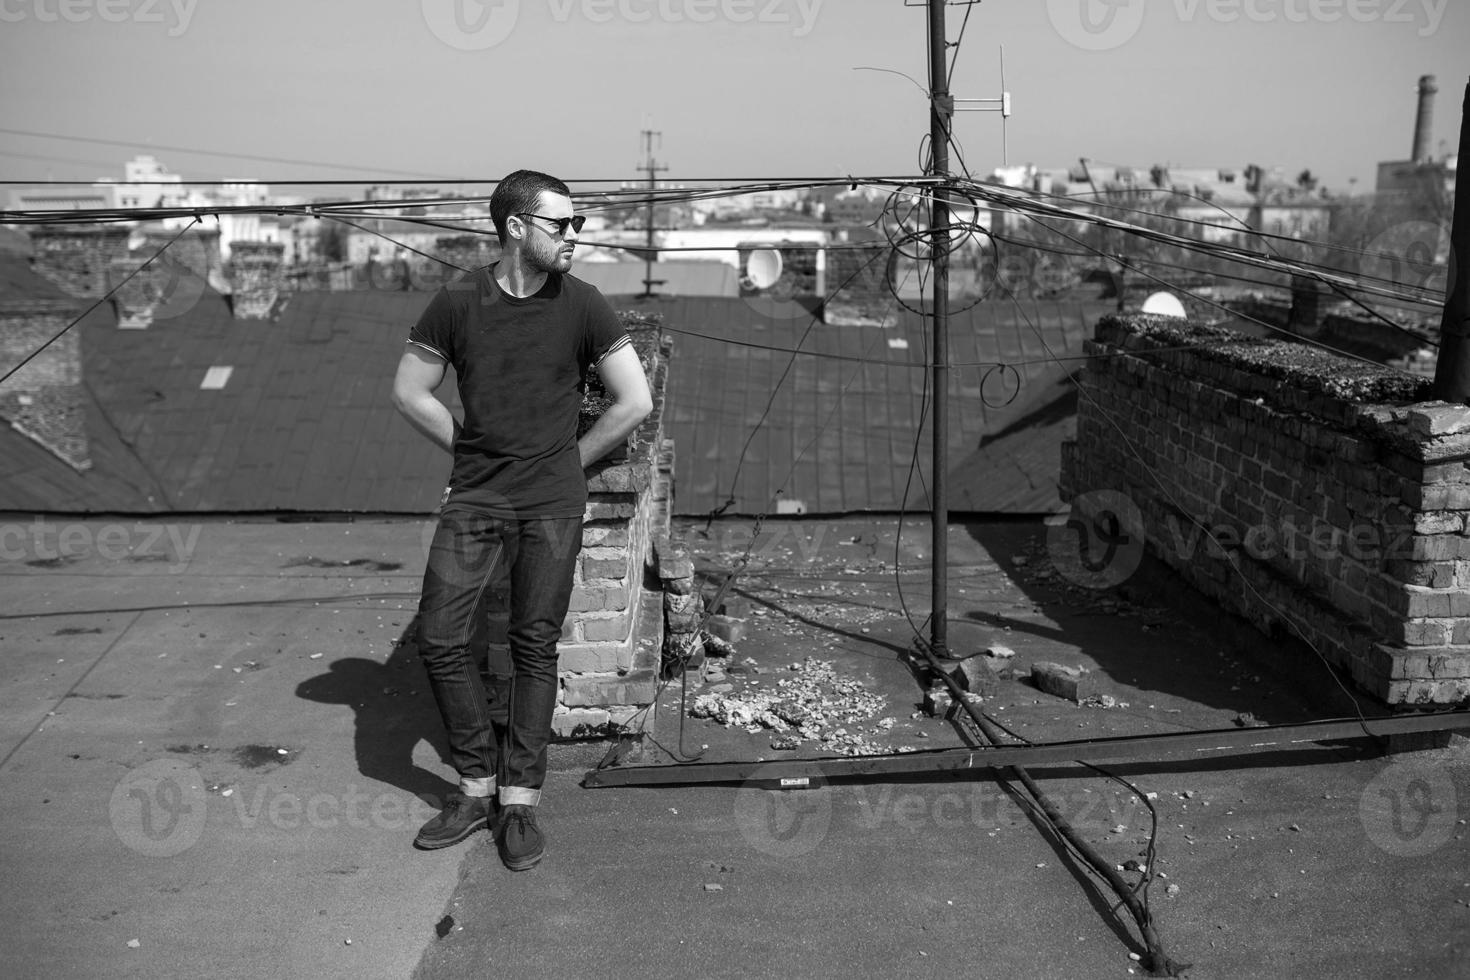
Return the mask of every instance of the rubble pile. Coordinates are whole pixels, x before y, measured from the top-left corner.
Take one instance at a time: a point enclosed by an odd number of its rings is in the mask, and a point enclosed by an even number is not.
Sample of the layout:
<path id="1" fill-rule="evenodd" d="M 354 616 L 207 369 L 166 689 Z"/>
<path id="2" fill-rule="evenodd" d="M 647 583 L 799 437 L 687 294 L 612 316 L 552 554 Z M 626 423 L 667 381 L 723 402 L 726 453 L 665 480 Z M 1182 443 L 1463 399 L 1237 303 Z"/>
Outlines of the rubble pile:
<path id="1" fill-rule="evenodd" d="M 867 690 L 861 681 L 838 677 L 832 662 L 809 657 L 804 662 L 792 664 L 787 668 L 793 676 L 781 678 L 772 688 L 762 688 L 759 681 L 752 681 L 744 690 L 703 693 L 696 698 L 689 710 L 691 717 L 712 719 L 727 727 L 741 727 L 753 735 L 767 730 L 777 733 L 771 744 L 777 750 L 797 749 L 803 741 L 820 741 L 828 751 L 847 756 L 886 754 L 894 749 L 874 743 L 869 736 L 880 736 L 890 731 L 897 720 L 888 716 L 870 724 L 866 723 L 886 707 L 886 699 Z"/>

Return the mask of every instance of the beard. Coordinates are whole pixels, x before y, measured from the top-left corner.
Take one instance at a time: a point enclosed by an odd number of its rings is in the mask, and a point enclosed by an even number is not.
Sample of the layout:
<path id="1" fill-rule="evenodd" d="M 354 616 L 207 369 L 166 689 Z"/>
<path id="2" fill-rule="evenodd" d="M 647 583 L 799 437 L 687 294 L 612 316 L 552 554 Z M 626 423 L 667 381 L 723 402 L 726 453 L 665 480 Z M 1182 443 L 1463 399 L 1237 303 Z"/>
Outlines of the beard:
<path id="1" fill-rule="evenodd" d="M 572 256 L 566 249 L 571 247 L 568 243 L 545 236 L 537 236 L 528 243 L 529 247 L 524 250 L 523 257 L 526 265 L 535 270 L 547 273 L 567 273 L 572 266 Z"/>

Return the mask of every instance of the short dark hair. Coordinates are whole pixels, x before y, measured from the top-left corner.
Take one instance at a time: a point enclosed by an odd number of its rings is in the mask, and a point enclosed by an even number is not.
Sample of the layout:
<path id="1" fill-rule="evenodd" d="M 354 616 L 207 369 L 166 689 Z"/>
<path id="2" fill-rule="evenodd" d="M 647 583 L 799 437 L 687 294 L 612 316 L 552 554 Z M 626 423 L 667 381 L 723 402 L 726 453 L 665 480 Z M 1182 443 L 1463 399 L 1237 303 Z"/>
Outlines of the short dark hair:
<path id="1" fill-rule="evenodd" d="M 570 198 L 570 190 L 564 182 L 552 176 L 536 171 L 522 169 L 509 174 L 498 183 L 491 197 L 490 206 L 491 219 L 503 245 L 506 239 L 506 222 L 509 216 L 520 213 L 533 212 L 538 208 L 540 196 L 544 190 Z"/>

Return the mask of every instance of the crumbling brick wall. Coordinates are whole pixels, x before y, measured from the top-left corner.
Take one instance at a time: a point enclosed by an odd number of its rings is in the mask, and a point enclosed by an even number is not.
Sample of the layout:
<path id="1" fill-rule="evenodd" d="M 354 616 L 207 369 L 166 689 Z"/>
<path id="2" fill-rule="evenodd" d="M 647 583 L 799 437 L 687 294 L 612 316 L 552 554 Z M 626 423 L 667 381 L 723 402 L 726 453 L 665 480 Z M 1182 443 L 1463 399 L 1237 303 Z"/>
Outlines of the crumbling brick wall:
<path id="1" fill-rule="evenodd" d="M 1105 317 L 1088 346 L 1076 440 L 1063 448 L 1062 491 L 1078 518 L 1101 520 L 1112 490 L 1136 506 L 1148 550 L 1198 588 L 1263 630 L 1303 638 L 1366 690 L 1391 705 L 1455 703 L 1470 695 L 1470 407 L 1428 402 L 1427 379 L 1342 358 L 1300 344 L 1257 340 L 1224 330 L 1153 317 Z"/>
<path id="2" fill-rule="evenodd" d="M 823 319 L 828 325 L 892 327 L 897 321 L 897 305 L 888 287 L 889 263 L 892 251 L 885 242 L 837 243 L 827 250 L 826 265 L 826 287 L 828 295 L 824 302 Z"/>
<path id="3" fill-rule="evenodd" d="M 628 451 L 595 465 L 588 482 L 589 500 L 584 518 L 582 551 L 576 571 L 570 607 L 560 646 L 560 699 L 552 728 L 563 735 L 605 732 L 624 725 L 654 700 L 663 634 L 663 603 L 656 576 L 651 575 L 653 539 L 668 533 L 672 482 L 672 443 L 663 437 L 663 415 L 671 343 L 658 337 L 655 318 L 626 313 L 621 316 L 643 361 L 653 395 L 654 410 L 629 439 Z M 597 391 L 590 391 L 583 429 L 599 415 Z"/>
<path id="4" fill-rule="evenodd" d="M 96 228 L 45 227 L 31 229 L 32 266 L 35 271 L 57 285 L 70 296 L 81 299 L 96 299 L 106 295 L 109 287 L 109 267 L 114 260 L 128 258 L 130 230 L 126 228 L 108 227 Z"/>
<path id="5" fill-rule="evenodd" d="M 0 364 L 16 365 L 32 354 L 36 355 L 0 387 L 0 419 L 42 445 L 78 471 L 91 468 L 86 427 L 80 331 L 64 329 L 82 310 L 66 300 L 9 301 L 0 306 Z"/>

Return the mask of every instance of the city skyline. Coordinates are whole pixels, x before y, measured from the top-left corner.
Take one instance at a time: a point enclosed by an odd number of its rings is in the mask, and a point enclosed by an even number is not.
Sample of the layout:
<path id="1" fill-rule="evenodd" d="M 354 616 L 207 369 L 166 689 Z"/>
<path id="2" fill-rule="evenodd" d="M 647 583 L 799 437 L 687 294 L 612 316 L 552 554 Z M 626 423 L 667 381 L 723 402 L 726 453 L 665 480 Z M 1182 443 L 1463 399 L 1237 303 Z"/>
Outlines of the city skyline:
<path id="1" fill-rule="evenodd" d="M 574 180 L 638 180 L 642 129 L 657 129 L 661 179 L 822 177 L 918 173 L 921 141 L 927 130 L 924 9 L 890 0 L 549 0 L 546 4 L 468 0 L 359 3 L 349 16 L 320 3 L 211 5 L 189 0 L 6 0 L 0 11 L 0 45 L 10 81 L 0 139 L 0 174 L 11 181 L 82 180 L 121 174 L 123 160 L 147 152 L 187 179 L 257 179 L 308 196 L 325 193 L 291 181 L 494 178 L 526 165 Z M 958 99 L 1000 96 L 1001 45 L 1014 112 L 1004 128 L 997 112 L 957 114 L 954 165 L 983 176 L 1004 163 L 1066 168 L 1084 156 L 1102 164 L 1280 168 L 1289 177 L 1308 169 L 1338 192 L 1372 190 L 1376 163 L 1409 157 L 1420 75 L 1438 78 L 1431 151 L 1453 153 L 1459 130 L 1470 15 L 1439 0 L 1062 0 L 1027 5 L 992 2 L 947 7 L 948 39 L 961 39 L 951 87 Z"/>

